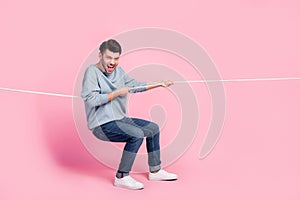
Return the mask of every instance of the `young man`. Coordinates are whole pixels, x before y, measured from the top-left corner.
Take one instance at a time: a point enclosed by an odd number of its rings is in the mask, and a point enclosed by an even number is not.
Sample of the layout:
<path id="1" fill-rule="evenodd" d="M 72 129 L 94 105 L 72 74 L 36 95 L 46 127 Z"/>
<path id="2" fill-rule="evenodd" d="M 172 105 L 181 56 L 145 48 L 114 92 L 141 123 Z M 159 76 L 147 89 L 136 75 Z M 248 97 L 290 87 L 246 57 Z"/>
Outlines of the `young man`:
<path id="1" fill-rule="evenodd" d="M 143 141 L 143 138 L 146 137 L 146 145 L 148 154 L 149 176 L 149 180 L 176 180 L 178 175 L 167 172 L 161 168 L 159 136 L 160 133 L 158 125 L 152 122 L 141 119 L 126 117 L 126 95 L 130 92 L 140 92 L 162 86 L 167 87 L 173 84 L 173 81 L 152 82 L 146 83 L 138 81 L 129 77 L 118 64 L 121 53 L 121 45 L 115 40 L 111 39 L 100 44 L 99 62 L 90 66 L 86 69 L 82 85 L 82 90 L 81 95 L 84 101 L 87 119 L 89 128 L 97 138 L 105 141 L 118 142 L 126 142 L 118 169 L 113 185 L 130 189 L 141 189 L 144 187 L 142 183 L 138 182 L 129 175 L 137 153 Z"/>

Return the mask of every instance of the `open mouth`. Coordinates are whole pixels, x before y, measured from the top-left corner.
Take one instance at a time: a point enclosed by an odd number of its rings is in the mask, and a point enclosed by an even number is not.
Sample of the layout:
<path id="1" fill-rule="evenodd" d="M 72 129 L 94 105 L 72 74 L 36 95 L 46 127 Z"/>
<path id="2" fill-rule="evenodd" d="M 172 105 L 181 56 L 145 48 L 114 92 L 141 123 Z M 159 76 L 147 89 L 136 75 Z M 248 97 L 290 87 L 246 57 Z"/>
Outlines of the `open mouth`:
<path id="1" fill-rule="evenodd" d="M 108 73 L 112 73 L 114 71 L 115 67 L 115 65 L 107 65 L 107 71 Z"/>

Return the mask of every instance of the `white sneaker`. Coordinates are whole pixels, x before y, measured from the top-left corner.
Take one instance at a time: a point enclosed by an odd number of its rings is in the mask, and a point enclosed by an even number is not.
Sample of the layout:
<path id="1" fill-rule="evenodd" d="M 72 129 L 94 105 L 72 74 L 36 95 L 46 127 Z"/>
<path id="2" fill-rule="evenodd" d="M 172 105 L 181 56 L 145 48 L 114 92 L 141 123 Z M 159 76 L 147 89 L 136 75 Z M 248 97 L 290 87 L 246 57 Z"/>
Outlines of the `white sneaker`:
<path id="1" fill-rule="evenodd" d="M 129 189 L 137 190 L 145 188 L 143 187 L 145 186 L 141 183 L 137 181 L 130 176 L 129 175 L 122 178 L 119 178 L 115 177 L 114 186 L 121 187 Z"/>
<path id="2" fill-rule="evenodd" d="M 170 173 L 162 169 L 161 168 L 158 172 L 154 173 L 149 172 L 149 180 L 154 180 L 167 181 L 176 180 L 178 178 L 176 174 Z"/>

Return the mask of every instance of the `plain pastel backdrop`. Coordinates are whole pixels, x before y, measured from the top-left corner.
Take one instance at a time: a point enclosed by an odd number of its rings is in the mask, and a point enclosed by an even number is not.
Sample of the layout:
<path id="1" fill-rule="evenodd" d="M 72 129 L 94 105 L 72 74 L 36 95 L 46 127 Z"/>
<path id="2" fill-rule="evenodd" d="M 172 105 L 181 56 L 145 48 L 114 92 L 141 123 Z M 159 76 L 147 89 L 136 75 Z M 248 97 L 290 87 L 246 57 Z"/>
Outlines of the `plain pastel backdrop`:
<path id="1" fill-rule="evenodd" d="M 172 182 L 149 182 L 144 174 L 132 174 L 146 185 L 143 191 L 131 191 L 113 187 L 112 184 L 115 171 L 99 162 L 87 151 L 80 140 L 73 120 L 72 99 L 67 98 L 1 91 L 0 117 L 1 121 L 0 158 L 1 200 L 73 199 L 159 199 L 236 199 L 283 199 L 296 200 L 300 199 L 299 117 L 300 109 L 300 81 L 262 81 L 260 82 L 228 83 L 224 84 L 226 92 L 226 116 L 221 138 L 212 152 L 204 160 L 199 160 L 199 150 L 209 124 L 210 104 L 209 94 L 205 86 L 200 84 L 193 86 L 198 95 L 201 117 L 198 134 L 189 149 L 175 162 L 166 168 L 179 174 L 179 180 Z M 72 94 L 77 74 L 86 57 L 105 39 L 124 31 L 146 27 L 156 27 L 174 30 L 186 35 L 204 47 L 216 65 L 223 78 L 300 77 L 300 38 L 300 2 L 295 0 L 257 0 L 199 1 L 194 0 L 178 1 L 89 1 L 39 1 L 35 0 L 21 1 L 0 0 L 0 22 L 1 29 L 0 46 L 0 87 L 5 87 L 66 94 Z M 144 58 L 148 63 L 153 60 L 142 57 L 151 52 L 145 51 L 130 55 L 137 65 L 143 64 Z M 144 116 L 144 110 L 139 111 L 130 106 L 132 114 Z M 169 62 L 152 52 L 156 62 Z M 140 102 L 144 98 L 140 94 L 135 101 Z"/>

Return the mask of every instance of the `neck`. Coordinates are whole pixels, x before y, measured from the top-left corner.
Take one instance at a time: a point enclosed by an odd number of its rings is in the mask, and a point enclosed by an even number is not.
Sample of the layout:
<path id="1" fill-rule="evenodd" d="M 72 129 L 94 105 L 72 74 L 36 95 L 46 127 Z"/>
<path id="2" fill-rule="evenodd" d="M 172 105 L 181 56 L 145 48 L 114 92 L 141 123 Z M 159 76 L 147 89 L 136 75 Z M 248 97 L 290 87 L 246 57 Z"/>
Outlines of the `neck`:
<path id="1" fill-rule="evenodd" d="M 95 64 L 102 72 L 105 72 L 105 70 L 101 63 L 99 62 Z"/>

